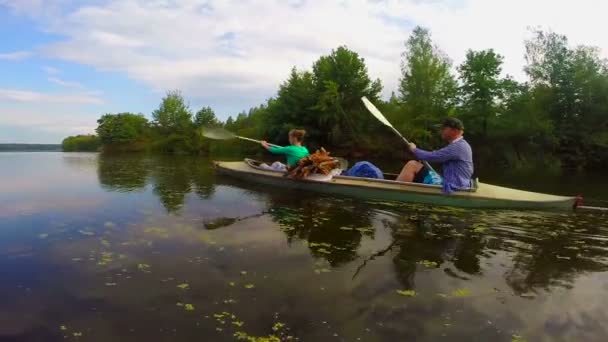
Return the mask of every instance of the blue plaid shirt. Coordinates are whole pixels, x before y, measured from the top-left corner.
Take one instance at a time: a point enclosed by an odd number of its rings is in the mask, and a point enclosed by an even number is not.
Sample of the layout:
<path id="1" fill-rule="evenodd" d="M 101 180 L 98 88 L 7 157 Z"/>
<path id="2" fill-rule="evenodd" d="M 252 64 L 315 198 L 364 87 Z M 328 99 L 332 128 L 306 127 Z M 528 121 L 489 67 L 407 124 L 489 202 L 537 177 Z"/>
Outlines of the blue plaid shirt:
<path id="1" fill-rule="evenodd" d="M 467 189 L 471 187 L 471 179 L 474 170 L 472 154 L 472 150 L 469 144 L 463 138 L 459 138 L 443 148 L 435 151 L 427 151 L 417 148 L 413 152 L 418 159 L 426 161 L 442 163 L 443 173 L 443 192 L 448 193 L 452 193 L 457 190 L 463 189 Z"/>

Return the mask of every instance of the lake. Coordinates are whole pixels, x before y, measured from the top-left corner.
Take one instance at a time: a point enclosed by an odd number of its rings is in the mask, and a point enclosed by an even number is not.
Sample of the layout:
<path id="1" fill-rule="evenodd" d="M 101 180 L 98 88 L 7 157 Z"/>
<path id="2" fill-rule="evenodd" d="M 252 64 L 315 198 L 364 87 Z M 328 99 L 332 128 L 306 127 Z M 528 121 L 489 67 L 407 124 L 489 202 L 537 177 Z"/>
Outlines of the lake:
<path id="1" fill-rule="evenodd" d="M 214 174 L 210 161 L 204 158 L 136 155 L 115 156 L 81 153 L 0 153 L 0 341 L 459 341 L 608 341 L 608 217 L 603 214 L 520 211 L 472 210 L 356 200 L 249 184 Z M 584 189 L 599 203 L 608 200 L 608 185 L 583 177 L 548 177 L 539 172 L 534 181 L 517 179 L 504 173 L 483 179 L 530 189 L 554 189 L 557 194 Z"/>

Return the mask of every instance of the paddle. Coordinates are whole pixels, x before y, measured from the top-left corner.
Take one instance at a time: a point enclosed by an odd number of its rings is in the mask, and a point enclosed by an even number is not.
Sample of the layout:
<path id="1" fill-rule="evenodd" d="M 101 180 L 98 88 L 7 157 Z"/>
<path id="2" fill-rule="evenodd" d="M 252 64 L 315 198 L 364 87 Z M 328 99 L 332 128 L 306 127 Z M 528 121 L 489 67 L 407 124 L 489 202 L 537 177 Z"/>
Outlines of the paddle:
<path id="1" fill-rule="evenodd" d="M 224 140 L 239 139 L 254 142 L 259 144 L 262 141 L 237 135 L 223 128 L 219 127 L 209 127 L 207 128 L 203 128 L 201 132 L 202 135 L 208 138 L 216 140 Z M 341 170 L 346 170 L 348 167 L 348 162 L 346 159 L 338 157 L 332 157 L 339 161 Z M 268 145 L 275 147 L 280 147 L 280 146 L 272 144 Z"/>
<path id="2" fill-rule="evenodd" d="M 407 144 L 409 145 L 409 141 L 397 130 L 393 126 L 377 108 L 364 96 L 361 99 L 368 110 L 371 114 L 383 124 L 388 127 L 396 134 Z M 435 171 L 428 162 L 422 161 L 423 164 L 430 170 Z"/>
<path id="3" fill-rule="evenodd" d="M 208 138 L 216 140 L 224 140 L 239 139 L 254 142 L 260 144 L 261 141 L 237 135 L 220 127 L 212 127 L 208 128 L 202 128 L 202 135 Z M 270 146 L 281 147 L 277 145 L 269 144 Z"/>

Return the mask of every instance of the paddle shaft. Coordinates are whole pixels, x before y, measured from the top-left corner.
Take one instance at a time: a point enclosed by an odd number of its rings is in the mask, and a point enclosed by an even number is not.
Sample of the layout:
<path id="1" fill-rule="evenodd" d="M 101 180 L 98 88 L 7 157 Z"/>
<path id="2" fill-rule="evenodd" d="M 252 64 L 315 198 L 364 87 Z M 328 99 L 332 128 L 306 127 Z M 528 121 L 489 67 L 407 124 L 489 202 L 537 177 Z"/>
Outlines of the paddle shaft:
<path id="1" fill-rule="evenodd" d="M 409 149 L 409 144 L 410 142 L 398 131 L 393 127 L 391 126 L 390 128 L 398 135 L 399 135 L 408 147 Z M 431 171 L 436 172 L 433 168 L 428 162 L 423 160 L 422 162 L 425 167 Z"/>
<path id="2" fill-rule="evenodd" d="M 236 138 L 249 141 L 258 143 L 258 144 L 262 142 L 259 140 L 254 139 L 240 136 L 235 135 Z M 280 147 L 280 146 L 268 143 L 270 144 L 267 145 L 274 147 Z"/>

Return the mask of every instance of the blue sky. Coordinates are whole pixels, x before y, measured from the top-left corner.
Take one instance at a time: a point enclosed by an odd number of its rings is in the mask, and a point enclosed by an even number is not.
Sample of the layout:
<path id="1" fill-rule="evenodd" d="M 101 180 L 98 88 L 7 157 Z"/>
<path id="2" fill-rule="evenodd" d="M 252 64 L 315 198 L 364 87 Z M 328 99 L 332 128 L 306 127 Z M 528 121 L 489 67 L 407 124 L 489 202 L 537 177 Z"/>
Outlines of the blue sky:
<path id="1" fill-rule="evenodd" d="M 576 2 L 563 0 L 376 0 L 323 1 L 319 0 L 223 0 L 0 0 L 0 142 L 59 143 L 64 136 L 82 133 L 93 133 L 99 115 L 110 112 L 140 112 L 149 116 L 167 90 L 180 89 L 195 111 L 202 106 L 211 106 L 222 119 L 263 102 L 273 95 L 292 67 L 309 68 L 314 60 L 340 45 L 346 45 L 366 58 L 371 76 L 383 80 L 385 96 L 396 90 L 403 42 L 416 24 L 429 27 L 438 46 L 452 58 L 455 65 L 461 62 L 468 48 L 477 49 L 493 48 L 505 56 L 504 72 L 524 81 L 523 40 L 529 36 L 529 27 L 540 27 L 568 35 L 572 44 L 588 44 L 600 47 L 604 56 L 608 50 L 608 26 L 602 15 L 608 12 L 608 1 L 582 0 Z"/>

